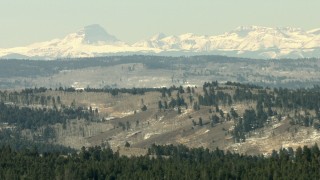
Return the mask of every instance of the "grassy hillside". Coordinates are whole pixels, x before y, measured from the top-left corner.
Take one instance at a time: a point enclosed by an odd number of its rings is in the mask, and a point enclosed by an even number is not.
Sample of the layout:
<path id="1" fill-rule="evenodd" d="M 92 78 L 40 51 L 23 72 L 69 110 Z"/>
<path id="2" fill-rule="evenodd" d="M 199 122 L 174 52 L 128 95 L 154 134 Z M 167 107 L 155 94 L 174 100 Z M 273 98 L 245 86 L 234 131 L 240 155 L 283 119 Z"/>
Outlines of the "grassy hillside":
<path id="1" fill-rule="evenodd" d="M 250 154 L 270 154 L 272 150 L 287 147 L 297 147 L 303 145 L 312 145 L 319 142 L 320 136 L 318 130 L 320 126 L 319 118 L 320 92 L 319 85 L 309 89 L 291 89 L 277 88 L 273 89 L 252 85 L 228 82 L 223 84 L 216 82 L 206 83 L 199 87 L 175 87 L 154 89 L 150 88 L 118 89 L 96 89 L 90 88 L 82 90 L 76 90 L 72 88 L 65 88 L 51 89 L 43 88 L 27 89 L 20 91 L 4 91 L 0 92 L 1 107 L 0 111 L 1 133 L 7 132 L 6 138 L 19 139 L 68 146 L 79 149 L 83 146 L 97 146 L 110 147 L 128 155 L 127 151 L 123 149 L 125 145 L 136 149 L 134 154 L 143 154 L 151 144 L 181 144 L 191 147 L 203 147 L 211 149 L 219 148 L 234 152 Z M 16 138 L 13 134 L 20 134 Z"/>

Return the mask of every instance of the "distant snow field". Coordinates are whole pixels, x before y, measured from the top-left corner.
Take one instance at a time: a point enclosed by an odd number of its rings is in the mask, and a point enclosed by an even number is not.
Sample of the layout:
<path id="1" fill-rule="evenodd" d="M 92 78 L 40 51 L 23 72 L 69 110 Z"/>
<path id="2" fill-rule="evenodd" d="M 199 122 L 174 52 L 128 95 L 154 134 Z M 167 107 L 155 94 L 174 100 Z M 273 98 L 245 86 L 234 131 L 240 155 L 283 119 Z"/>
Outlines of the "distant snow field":
<path id="1" fill-rule="evenodd" d="M 210 36 L 188 33 L 176 36 L 168 36 L 161 33 L 155 35 L 148 39 L 142 40 L 132 44 L 121 41 L 114 36 L 106 32 L 104 28 L 96 24 L 87 26 L 74 33 L 68 35 L 61 39 L 54 39 L 49 41 L 36 43 L 23 47 L 17 47 L 6 49 L 0 49 L 0 58 L 12 58 L 49 59 L 81 57 L 93 57 L 119 54 L 149 54 L 172 55 L 180 55 L 211 54 L 257 58 L 297 58 L 320 57 L 320 29 L 315 29 L 307 31 L 298 28 L 293 28 L 289 27 L 281 28 L 275 28 L 256 26 L 241 26 L 229 32 L 219 35 Z"/>

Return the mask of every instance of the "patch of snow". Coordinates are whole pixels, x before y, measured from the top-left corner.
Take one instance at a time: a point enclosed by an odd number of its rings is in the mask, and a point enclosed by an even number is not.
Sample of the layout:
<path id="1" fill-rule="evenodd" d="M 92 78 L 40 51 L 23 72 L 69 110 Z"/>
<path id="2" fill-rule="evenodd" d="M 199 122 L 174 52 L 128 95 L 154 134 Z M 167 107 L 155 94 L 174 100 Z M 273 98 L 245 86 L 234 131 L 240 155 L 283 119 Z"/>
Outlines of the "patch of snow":
<path id="1" fill-rule="evenodd" d="M 157 133 L 146 133 L 144 137 L 144 140 L 149 139 L 151 136 L 159 134 Z"/>

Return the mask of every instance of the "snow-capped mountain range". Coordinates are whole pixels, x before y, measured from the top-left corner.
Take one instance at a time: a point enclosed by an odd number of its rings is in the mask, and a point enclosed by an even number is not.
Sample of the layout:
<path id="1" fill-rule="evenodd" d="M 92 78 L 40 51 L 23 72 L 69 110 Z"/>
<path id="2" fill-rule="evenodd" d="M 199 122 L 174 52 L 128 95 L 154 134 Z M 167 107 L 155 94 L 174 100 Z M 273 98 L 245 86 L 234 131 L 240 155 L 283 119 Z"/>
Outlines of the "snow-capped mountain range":
<path id="1" fill-rule="evenodd" d="M 170 36 L 160 33 L 148 39 L 140 41 L 130 45 L 117 39 L 116 37 L 108 33 L 99 25 L 91 25 L 85 27 L 74 33 L 72 33 L 61 39 L 54 39 L 49 41 L 31 44 L 25 47 L 20 47 L 4 49 L 0 49 L 0 58 L 18 58 L 41 59 L 50 59 L 80 57 L 91 57 L 122 54 L 148 54 L 171 55 L 193 55 L 208 54 L 256 58 L 303 58 L 320 57 L 320 29 L 316 29 L 307 31 L 297 28 L 275 28 L 256 26 L 241 26 L 229 32 L 219 35 L 212 36 L 204 35 L 198 35 L 190 33 L 184 34 L 177 36 Z"/>

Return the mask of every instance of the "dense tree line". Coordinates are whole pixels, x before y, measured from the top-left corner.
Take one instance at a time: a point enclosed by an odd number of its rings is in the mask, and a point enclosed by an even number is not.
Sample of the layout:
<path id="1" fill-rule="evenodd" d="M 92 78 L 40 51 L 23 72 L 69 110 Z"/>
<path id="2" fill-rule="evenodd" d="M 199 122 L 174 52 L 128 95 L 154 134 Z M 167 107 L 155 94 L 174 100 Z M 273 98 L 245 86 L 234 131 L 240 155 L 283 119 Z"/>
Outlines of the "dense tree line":
<path id="1" fill-rule="evenodd" d="M 243 60 L 246 61 L 245 59 L 234 58 L 221 56 L 206 56 L 184 57 L 178 57 L 156 56 L 133 55 L 131 56 L 114 56 L 98 57 L 82 58 L 64 59 L 52 61 L 38 60 L 39 61 L 9 59 L 0 61 L 0 77 L 16 77 L 14 76 L 26 77 L 47 76 L 55 74 L 63 70 L 67 70 L 80 69 L 92 67 L 105 67 L 123 64 L 141 63 L 149 68 L 153 69 L 162 68 L 167 69 L 171 69 L 173 65 L 180 64 L 180 63 L 187 64 L 197 64 L 201 61 L 202 63 L 206 62 L 215 61 L 220 62 L 231 61 L 238 62 Z"/>
<path id="2" fill-rule="evenodd" d="M 161 90 L 161 88 L 107 88 L 99 89 L 91 88 L 87 88 L 83 90 L 87 92 L 100 92 L 109 93 L 115 96 L 121 93 L 126 93 L 134 95 L 143 95 L 148 92 L 160 92 Z"/>
<path id="3" fill-rule="evenodd" d="M 161 92 L 163 97 L 164 95 L 165 97 L 165 93 L 167 93 L 169 97 L 170 96 L 172 91 L 177 90 L 181 91 L 183 90 L 181 86 L 180 87 L 172 86 L 173 87 L 165 88 L 167 87 L 161 88 L 99 88 L 101 89 L 95 88 L 85 88 L 84 90 L 80 90 L 80 91 L 91 92 L 98 92 L 109 93 L 115 96 L 121 93 L 125 93 L 135 95 L 143 95 L 148 92 Z M 74 92 L 77 91 L 73 88 L 68 88 L 62 89 L 64 88 L 59 88 L 59 90 L 69 92 Z"/>
<path id="4" fill-rule="evenodd" d="M 35 129 L 42 126 L 52 125 L 57 123 L 66 124 L 67 119 L 79 119 L 83 118 L 87 120 L 91 120 L 94 115 L 94 110 L 89 111 L 80 107 L 76 108 L 66 107 L 62 109 L 58 110 L 59 109 L 38 108 L 22 107 L 10 105 L 6 105 L 2 102 L 0 102 L 0 123 L 7 123 L 10 125 L 14 125 L 20 128 L 25 129 Z"/>
<path id="5" fill-rule="evenodd" d="M 54 89 L 54 91 L 73 92 L 84 92 L 105 93 L 109 93 L 115 96 L 121 93 L 125 93 L 135 95 L 143 95 L 148 92 L 161 92 L 163 97 L 167 95 L 166 94 L 170 97 L 171 96 L 171 92 L 177 90 L 181 93 L 185 92 L 183 91 L 185 90 L 181 87 L 172 86 L 168 88 L 164 87 L 165 88 L 91 88 L 89 87 L 79 90 L 73 87 L 61 87 Z M 53 91 L 53 89 L 48 89 L 44 87 L 39 87 L 41 88 L 34 87 L 36 88 L 26 88 L 19 92 L 15 91 L 11 92 L 5 91 L 0 91 L 0 100 L 5 101 L 7 101 L 17 103 L 21 102 L 26 104 L 30 104 L 41 101 L 42 99 L 40 98 L 45 98 L 45 101 L 51 101 L 56 102 L 56 101 L 55 97 L 41 95 L 37 95 L 37 94 L 44 93 L 48 91 Z"/>
<path id="6" fill-rule="evenodd" d="M 259 89 L 263 89 L 263 87 L 257 85 L 251 84 L 245 84 L 237 82 L 234 82 L 228 81 L 227 80 L 226 85 L 239 87 L 242 88 L 250 88 Z"/>
<path id="7" fill-rule="evenodd" d="M 52 96 L 43 94 L 49 89 L 42 87 L 41 88 L 25 89 L 19 92 L 17 91 L 7 92 L 9 91 L 0 91 L 0 101 L 13 104 L 33 105 L 39 104 L 38 105 L 46 106 L 50 105 L 53 106 L 61 104 L 61 100 L 60 96 Z"/>
<path id="8" fill-rule="evenodd" d="M 71 148 L 60 145 L 54 144 L 47 142 L 47 139 L 43 139 L 46 137 L 42 137 L 42 139 L 41 140 L 37 142 L 25 139 L 20 133 L 18 130 L 14 130 L 4 129 L 0 131 L 0 147 L 7 146 L 9 146 L 12 150 L 17 151 L 21 151 L 27 149 L 32 149 L 36 150 L 40 153 L 57 152 L 65 154 L 70 153 L 76 152 L 76 150 Z"/>
<path id="9" fill-rule="evenodd" d="M 245 101 L 251 100 L 258 101 L 268 107 L 277 107 L 281 108 L 294 109 L 303 108 L 311 110 L 319 111 L 320 101 L 320 86 L 315 86 L 312 88 L 286 89 L 288 88 L 274 88 L 273 90 L 266 88 L 260 89 L 262 88 L 249 88 L 252 86 L 241 85 L 237 85 L 233 99 L 236 101 Z M 256 91 L 257 93 L 252 92 Z"/>
<path id="10" fill-rule="evenodd" d="M 236 88 L 235 93 L 233 97 L 235 102 L 248 101 L 256 101 L 256 109 L 247 109 L 243 115 L 243 118 L 238 118 L 234 131 L 234 135 L 237 142 L 245 140 L 244 134 L 252 130 L 264 127 L 264 125 L 267 121 L 269 117 L 276 116 L 278 120 L 281 120 L 281 116 L 287 116 L 286 114 L 284 115 L 278 114 L 277 109 L 283 110 L 287 112 L 294 111 L 295 113 L 294 117 L 290 118 L 292 124 L 299 124 L 308 127 L 313 125 L 317 129 L 319 129 L 320 113 L 319 104 L 320 106 L 320 90 L 319 86 L 314 86 L 313 88 L 307 89 L 292 89 L 274 88 L 273 90 L 263 89 L 251 89 L 247 87 L 240 88 L 238 87 Z M 303 116 L 297 112 L 302 110 L 305 112 Z M 314 111 L 316 115 L 311 115 L 308 111 Z M 257 91 L 257 93 L 253 93 L 252 91 Z"/>
<path id="11" fill-rule="evenodd" d="M 320 152 L 317 144 L 309 148 L 305 146 L 294 151 L 290 148 L 272 152 L 270 157 L 242 155 L 224 151 L 217 149 L 213 151 L 202 148 L 188 148 L 182 145 L 176 146 L 161 146 L 153 145 L 148 151 L 149 155 L 131 158 L 120 156 L 116 151 L 115 153 L 110 149 L 103 149 L 99 147 L 84 148 L 78 153 L 67 154 L 61 153 L 44 153 L 40 154 L 36 149 L 28 149 L 16 151 L 7 146 L 0 148 L 0 178 L 3 179 L 108 179 L 320 179 L 320 173 L 319 169 L 320 163 Z"/>
<path id="12" fill-rule="evenodd" d="M 257 107 L 249 107 L 245 110 L 244 114 L 240 115 L 232 108 L 231 109 L 227 116 L 232 117 L 235 122 L 235 127 L 232 133 L 236 142 L 245 141 L 245 134 L 256 129 L 264 127 L 264 126 L 271 117 L 275 117 L 280 121 L 282 116 L 287 116 L 287 114 L 278 114 L 278 110 L 289 113 L 295 112 L 295 116 L 291 118 L 291 124 L 299 124 L 306 127 L 313 126 L 318 130 L 320 127 L 320 86 L 315 86 L 312 88 L 289 89 L 285 88 L 277 88 L 271 89 L 249 84 L 243 84 L 231 82 L 221 85 L 216 82 L 207 83 L 202 86 L 203 93 L 198 94 L 198 101 L 193 102 L 193 110 L 200 110 L 200 105 L 205 106 L 212 106 L 216 107 L 216 113 L 219 113 L 223 119 L 225 114 L 220 110 L 219 105 L 227 105 L 231 106 L 235 103 L 240 103 L 255 102 Z M 305 112 L 303 116 L 298 113 L 302 110 Z M 310 114 L 310 110 L 315 112 L 315 116 Z M 213 126 L 215 120 L 212 117 L 211 121 Z"/>

